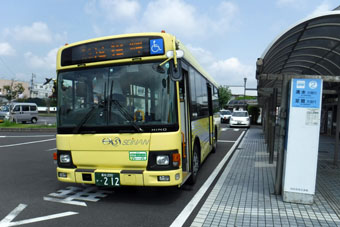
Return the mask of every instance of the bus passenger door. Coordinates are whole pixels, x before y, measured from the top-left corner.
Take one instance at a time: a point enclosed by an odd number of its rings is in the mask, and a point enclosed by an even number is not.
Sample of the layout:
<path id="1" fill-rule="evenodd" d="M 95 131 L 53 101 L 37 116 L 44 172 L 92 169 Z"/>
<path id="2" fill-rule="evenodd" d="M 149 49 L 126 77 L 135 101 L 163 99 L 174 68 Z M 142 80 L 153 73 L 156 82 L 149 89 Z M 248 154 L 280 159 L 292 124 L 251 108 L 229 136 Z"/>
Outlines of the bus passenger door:
<path id="1" fill-rule="evenodd" d="M 212 89 L 210 85 L 208 84 L 207 83 L 208 97 L 208 101 L 209 117 L 209 144 L 211 145 L 213 144 L 214 128 L 213 112 L 212 95 Z"/>
<path id="2" fill-rule="evenodd" d="M 190 145 L 189 140 L 189 131 L 188 100 L 188 95 L 186 89 L 187 77 L 188 73 L 184 70 L 182 70 L 183 72 L 183 80 L 180 81 L 179 84 L 180 108 L 181 125 L 182 141 L 182 161 L 183 177 L 184 181 L 186 180 L 186 176 L 189 175 L 189 149 Z"/>

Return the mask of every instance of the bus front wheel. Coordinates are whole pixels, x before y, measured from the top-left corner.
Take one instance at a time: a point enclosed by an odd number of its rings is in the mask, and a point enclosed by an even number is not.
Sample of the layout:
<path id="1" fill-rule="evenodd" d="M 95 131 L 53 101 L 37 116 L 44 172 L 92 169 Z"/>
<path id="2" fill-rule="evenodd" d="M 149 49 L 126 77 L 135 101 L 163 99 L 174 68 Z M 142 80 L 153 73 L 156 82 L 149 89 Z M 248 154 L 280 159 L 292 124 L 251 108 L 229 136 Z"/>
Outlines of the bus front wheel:
<path id="1" fill-rule="evenodd" d="M 197 145 L 194 146 L 193 155 L 191 159 L 191 163 L 192 169 L 191 175 L 189 179 L 189 184 L 193 185 L 194 184 L 196 183 L 197 176 L 200 165 L 199 154 L 199 149 Z"/>

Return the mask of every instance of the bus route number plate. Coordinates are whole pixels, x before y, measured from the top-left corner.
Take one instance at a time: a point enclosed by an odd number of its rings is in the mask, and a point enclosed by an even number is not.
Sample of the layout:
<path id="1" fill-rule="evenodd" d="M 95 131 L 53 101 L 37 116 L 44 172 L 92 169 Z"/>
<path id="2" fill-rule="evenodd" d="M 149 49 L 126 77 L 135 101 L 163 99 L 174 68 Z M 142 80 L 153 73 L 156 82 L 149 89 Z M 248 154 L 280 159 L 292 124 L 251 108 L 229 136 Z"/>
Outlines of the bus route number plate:
<path id="1" fill-rule="evenodd" d="M 97 186 L 102 186 L 115 187 L 120 186 L 120 177 L 119 173 L 95 173 L 95 182 Z"/>

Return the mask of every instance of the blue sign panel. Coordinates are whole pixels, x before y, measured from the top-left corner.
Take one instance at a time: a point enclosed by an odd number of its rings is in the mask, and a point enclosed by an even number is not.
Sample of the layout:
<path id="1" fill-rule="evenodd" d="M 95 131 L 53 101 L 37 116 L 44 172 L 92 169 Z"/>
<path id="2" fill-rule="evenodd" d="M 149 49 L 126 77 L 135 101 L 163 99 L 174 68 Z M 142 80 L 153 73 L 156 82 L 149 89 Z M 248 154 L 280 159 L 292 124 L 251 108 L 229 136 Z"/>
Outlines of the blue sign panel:
<path id="1" fill-rule="evenodd" d="M 321 88 L 322 79 L 293 79 L 292 107 L 309 108 L 320 108 Z"/>
<path id="2" fill-rule="evenodd" d="M 164 50 L 163 39 L 159 38 L 160 39 L 151 39 L 150 42 L 150 55 L 153 55 L 164 54 Z"/>

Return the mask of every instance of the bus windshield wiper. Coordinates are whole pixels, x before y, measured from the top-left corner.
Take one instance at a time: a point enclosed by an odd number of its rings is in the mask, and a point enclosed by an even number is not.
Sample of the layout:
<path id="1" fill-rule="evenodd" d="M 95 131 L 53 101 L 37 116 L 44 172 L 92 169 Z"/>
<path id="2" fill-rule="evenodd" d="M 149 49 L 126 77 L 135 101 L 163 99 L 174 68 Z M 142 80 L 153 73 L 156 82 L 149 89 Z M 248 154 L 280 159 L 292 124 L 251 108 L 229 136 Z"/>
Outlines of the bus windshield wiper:
<path id="1" fill-rule="evenodd" d="M 117 106 L 119 111 L 137 131 L 138 132 L 143 132 L 143 129 L 135 123 L 133 119 L 127 111 L 119 102 L 120 101 L 115 100 L 111 100 L 113 101 L 111 102 Z"/>
<path id="2" fill-rule="evenodd" d="M 78 134 L 81 128 L 88 120 L 92 115 L 95 110 L 99 108 L 97 107 L 102 107 L 104 106 L 99 104 L 95 104 L 93 105 L 92 105 L 90 109 L 86 114 L 81 120 L 78 124 L 74 129 L 73 132 L 74 134 Z"/>
<path id="3" fill-rule="evenodd" d="M 138 132 L 143 132 L 143 129 L 135 123 L 133 118 L 130 115 L 126 109 L 120 104 L 118 100 L 114 100 L 112 99 L 113 93 L 113 80 L 111 81 L 110 94 L 110 100 L 109 104 L 113 103 L 114 104 L 118 107 L 118 110 L 125 118 L 137 131 Z M 109 116 L 111 116 L 111 105 L 109 107 Z"/>

